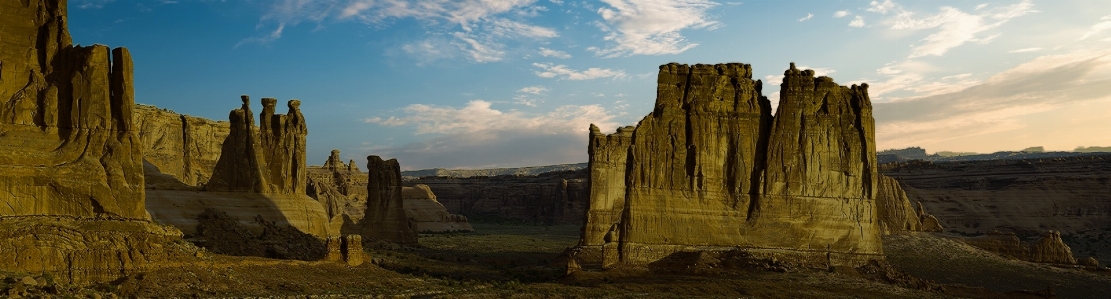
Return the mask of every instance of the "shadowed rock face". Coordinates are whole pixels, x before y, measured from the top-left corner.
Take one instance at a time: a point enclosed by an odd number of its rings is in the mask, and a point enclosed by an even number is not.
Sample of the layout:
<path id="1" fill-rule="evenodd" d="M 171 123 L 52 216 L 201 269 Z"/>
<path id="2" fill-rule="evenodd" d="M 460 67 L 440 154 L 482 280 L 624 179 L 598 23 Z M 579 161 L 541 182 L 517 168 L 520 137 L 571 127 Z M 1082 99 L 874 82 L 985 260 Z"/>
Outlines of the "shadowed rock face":
<path id="1" fill-rule="evenodd" d="M 263 111 L 260 115 L 260 126 L 256 133 L 248 96 L 244 95 L 242 108 L 233 110 L 229 115 L 231 127 L 229 135 L 223 143 L 220 158 L 209 182 L 204 189 L 208 191 L 221 191 L 290 194 L 305 194 L 307 178 L 305 163 L 305 139 L 308 133 L 304 118 L 299 109 L 300 101 L 292 100 L 288 102 L 289 111 L 287 115 L 274 114 L 275 98 L 263 98 Z"/>
<path id="2" fill-rule="evenodd" d="M 126 48 L 111 49 L 101 45 L 85 47 L 73 46 L 66 25 L 66 6 L 64 1 L 4 1 L 0 6 L 3 16 L 0 24 L 0 131 L 4 133 L 0 141 L 0 191 L 0 216 L 53 215 L 88 216 L 107 215 L 136 219 L 148 219 L 143 207 L 144 190 L 141 148 L 131 123 L 134 102 L 131 57 Z"/>
<path id="3" fill-rule="evenodd" d="M 490 221 L 505 221 L 529 223 L 560 224 L 583 224 L 590 191 L 586 181 L 587 169 L 582 170 L 550 172 L 537 175 L 510 175 L 467 177 L 426 177 L 405 179 L 404 184 L 426 184 L 436 195 L 437 199 L 450 213 L 466 216 L 471 222 Z"/>
<path id="4" fill-rule="evenodd" d="M 885 235 L 890 233 L 923 231 L 930 232 L 940 232 L 944 230 L 935 217 L 926 213 L 922 204 L 918 201 L 918 210 L 915 210 L 905 192 L 898 181 L 884 175 L 879 175 L 880 181 L 878 185 L 876 201 L 880 223 Z"/>
<path id="5" fill-rule="evenodd" d="M 468 222 L 465 216 L 453 214 L 449 213 L 445 207 L 437 201 L 437 197 L 427 185 L 418 184 L 412 187 L 402 187 L 402 193 L 407 217 L 412 221 L 415 228 L 418 232 L 442 232 L 465 231 L 475 231 Z"/>
<path id="6" fill-rule="evenodd" d="M 417 244 L 417 234 L 415 229 L 406 214 L 402 194 L 402 186 L 400 172 L 400 167 L 396 159 L 384 160 L 377 156 L 368 156 L 368 179 L 366 208 L 362 222 L 362 236 L 406 244 Z"/>
<path id="7" fill-rule="evenodd" d="M 791 68 L 785 72 L 778 113 L 773 119 L 769 101 L 760 94 L 762 82 L 753 80 L 749 64 L 686 65 L 672 64 L 660 66 L 655 110 L 635 127 L 620 128 L 616 134 L 605 135 L 592 125 L 589 150 L 590 160 L 591 201 L 580 245 L 587 250 L 602 250 L 602 266 L 647 264 L 683 250 L 722 250 L 741 246 L 757 255 L 768 255 L 803 264 L 858 265 L 869 259 L 882 259 L 881 232 L 875 204 L 877 180 L 874 139 L 874 125 L 866 85 L 848 87 L 836 85 L 830 77 L 814 77 L 813 71 Z"/>

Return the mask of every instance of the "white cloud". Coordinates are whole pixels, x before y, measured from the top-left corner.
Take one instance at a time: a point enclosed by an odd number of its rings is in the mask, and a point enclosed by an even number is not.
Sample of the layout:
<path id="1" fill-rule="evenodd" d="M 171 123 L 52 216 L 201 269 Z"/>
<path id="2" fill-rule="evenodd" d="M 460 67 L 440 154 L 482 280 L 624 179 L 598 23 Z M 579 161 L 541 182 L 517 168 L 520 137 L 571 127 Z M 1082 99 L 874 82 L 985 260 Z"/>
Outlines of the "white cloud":
<path id="1" fill-rule="evenodd" d="M 565 65 L 559 65 L 540 63 L 533 63 L 533 66 L 542 69 L 535 72 L 537 76 L 545 78 L 554 78 L 559 77 L 568 80 L 588 80 L 602 78 L 622 78 L 627 76 L 625 72 L 621 70 L 615 70 L 599 68 L 589 68 L 583 71 L 577 71 L 569 68 Z"/>
<path id="2" fill-rule="evenodd" d="M 1095 24 L 1076 41 L 1084 40 L 1094 35 L 1096 35 L 1111 28 L 1111 15 L 1101 17 L 1101 21 Z"/>
<path id="3" fill-rule="evenodd" d="M 912 146 L 953 150 L 992 151 L 1004 148 L 1020 148 L 1030 141 L 1058 147 L 1074 147 L 1078 144 L 1065 144 L 1064 136 L 1072 136 L 1070 140 L 1081 140 L 1080 135 L 1091 135 L 1092 131 L 1077 131 L 1073 125 L 1060 125 L 1072 119 L 1086 119 L 1093 120 L 1103 126 L 1107 126 L 1106 111 L 1111 108 L 1111 57 L 1111 51 L 1097 51 L 1043 56 L 995 75 L 981 82 L 975 82 L 961 88 L 944 90 L 929 96 L 887 103 L 874 103 L 878 148 L 898 148 Z M 940 80 L 956 82 L 973 80 L 971 74 L 958 74 Z M 1028 141 L 1015 136 L 1035 136 Z M 1031 130 L 1045 133 L 1028 135 Z M 1085 105 L 1094 105 L 1087 108 L 1078 108 Z M 1090 127 L 1090 122 L 1086 122 L 1085 128 Z"/>
<path id="4" fill-rule="evenodd" d="M 850 12 L 846 10 L 841 10 L 843 11 L 838 11 L 833 14 L 833 17 L 836 18 L 841 18 L 850 15 Z"/>
<path id="5" fill-rule="evenodd" d="M 1015 4 L 986 10 L 974 14 L 970 14 L 951 7 L 941 7 L 937 14 L 920 17 L 914 12 L 907 11 L 896 4 L 886 1 L 877 7 L 875 1 L 869 10 L 883 13 L 895 12 L 893 17 L 882 22 L 895 30 L 914 30 L 937 29 L 937 31 L 922 39 L 920 44 L 913 47 L 909 58 L 928 56 L 942 56 L 951 49 L 969 42 L 989 43 L 999 34 L 980 39 L 977 35 L 985 31 L 999 27 L 1011 19 L 1038 11 L 1032 9 L 1033 5 L 1029 0 L 1025 0 Z"/>
<path id="6" fill-rule="evenodd" d="M 233 48 L 237 48 L 244 44 L 252 43 L 267 44 L 271 42 L 280 38 L 285 27 L 285 23 L 280 23 L 276 29 L 269 34 L 263 36 L 246 38 L 237 43 Z"/>
<path id="7" fill-rule="evenodd" d="M 858 28 L 864 27 L 866 25 L 862 16 L 855 16 L 855 17 L 848 25 L 848 26 Z"/>
<path id="8" fill-rule="evenodd" d="M 521 89 L 516 92 L 525 93 L 527 93 L 537 95 L 539 95 L 548 91 L 550 90 L 546 87 L 542 86 L 529 86 Z"/>
<path id="9" fill-rule="evenodd" d="M 813 16 L 815 16 L 811 13 L 808 13 L 807 16 L 804 17 L 797 20 L 800 22 L 806 21 L 812 19 Z"/>
<path id="10" fill-rule="evenodd" d="M 1008 53 L 1018 53 L 1033 52 L 1042 50 L 1044 48 L 1036 47 L 1030 47 L 1032 48 L 1015 49 L 1017 50 L 1008 51 Z"/>
<path id="11" fill-rule="evenodd" d="M 989 5 L 986 3 L 982 3 L 984 4 L 980 4 L 975 7 L 974 10 L 980 10 L 985 8 Z"/>
<path id="12" fill-rule="evenodd" d="M 872 12 L 876 12 L 881 14 L 885 14 L 894 9 L 896 5 L 890 0 L 884 0 L 883 2 L 875 1 L 871 1 L 869 7 L 865 10 Z"/>
<path id="13" fill-rule="evenodd" d="M 456 42 L 455 44 L 461 49 L 467 52 L 472 60 L 476 62 L 492 62 L 501 60 L 506 52 L 499 50 L 501 45 L 494 43 L 487 43 L 481 42 L 473 38 L 469 35 L 463 32 L 456 32 L 451 34 L 463 43 Z"/>
<path id="14" fill-rule="evenodd" d="M 542 47 L 538 49 L 540 55 L 546 57 L 550 57 L 562 59 L 568 59 L 573 57 L 565 52 Z"/>
<path id="15" fill-rule="evenodd" d="M 563 163 L 576 163 L 586 161 L 586 144 L 589 125 L 592 123 L 609 132 L 617 127 L 614 117 L 600 105 L 564 106 L 546 113 L 528 113 L 512 110 L 507 111 L 494 109 L 491 102 L 476 100 L 461 108 L 416 104 L 403 108 L 404 115 L 386 118 L 368 118 L 365 122 L 388 126 L 415 126 L 416 134 L 434 136 L 428 139 L 400 146 L 376 148 L 376 155 L 398 158 L 407 169 L 439 167 L 499 167 L 530 166 Z"/>
<path id="16" fill-rule="evenodd" d="M 615 44 L 604 48 L 596 47 L 587 48 L 601 56 L 612 57 L 632 55 L 659 55 L 680 53 L 699 45 L 688 41 L 680 34 L 681 30 L 711 28 L 719 24 L 709 18 L 708 10 L 719 4 L 706 0 L 601 0 L 608 6 L 596 10 L 604 21 L 596 24 L 606 35 L 603 40 Z"/>

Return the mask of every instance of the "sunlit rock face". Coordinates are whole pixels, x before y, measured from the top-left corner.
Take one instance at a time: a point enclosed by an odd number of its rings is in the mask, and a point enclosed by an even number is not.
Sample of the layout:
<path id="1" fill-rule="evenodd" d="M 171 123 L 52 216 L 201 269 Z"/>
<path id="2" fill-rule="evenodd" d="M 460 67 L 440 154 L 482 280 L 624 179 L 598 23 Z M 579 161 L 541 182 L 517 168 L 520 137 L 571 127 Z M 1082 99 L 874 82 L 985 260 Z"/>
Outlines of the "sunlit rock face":
<path id="1" fill-rule="evenodd" d="M 161 173 L 173 178 L 185 186 L 202 186 L 207 183 L 213 172 L 220 156 L 222 144 L 230 132 L 229 122 L 217 121 L 180 114 L 153 106 L 138 104 L 133 111 L 134 124 L 143 147 L 143 159 Z M 159 189 L 164 189 L 163 185 L 155 187 Z M 147 184 L 151 184 L 149 178 Z"/>
<path id="2" fill-rule="evenodd" d="M 0 6 L 3 16 L 0 20 L 0 137 L 0 195 L 0 216 L 54 215 L 91 216 L 105 215 L 136 219 L 148 219 L 143 207 L 144 192 L 141 148 L 131 123 L 134 100 L 131 56 L 126 48 L 111 49 L 102 45 L 83 47 L 73 46 L 66 26 L 66 6 L 64 1 L 4 1 Z"/>
<path id="3" fill-rule="evenodd" d="M 304 118 L 299 109 L 300 100 L 290 100 L 287 105 L 289 109 L 287 115 L 275 114 L 276 98 L 262 98 L 263 109 L 257 132 L 254 126 L 254 117 L 250 109 L 249 97 L 245 95 L 240 98 L 243 103 L 241 108 L 233 110 L 229 115 L 230 123 L 230 132 L 222 146 L 220 157 L 210 180 L 204 189 L 208 191 L 225 191 L 282 194 L 305 194 L 307 179 L 305 153 L 305 142 L 308 132 Z"/>
<path id="4" fill-rule="evenodd" d="M 822 265 L 858 265 L 869 259 L 882 259 L 881 232 L 875 201 L 878 180 L 874 140 L 874 123 L 866 86 L 841 87 L 827 77 L 814 77 L 813 71 L 790 68 L 785 72 L 777 114 L 773 118 L 769 100 L 761 94 L 761 81 L 752 79 L 751 66 L 739 63 L 691 66 L 672 63 L 660 67 L 655 110 L 635 127 L 627 127 L 607 136 L 592 126 L 589 146 L 591 197 L 581 241 L 582 250 L 602 253 L 582 255 L 602 260 L 578 261 L 587 265 L 600 262 L 602 267 L 650 264 L 679 251 L 744 249 L 758 256 L 769 256 L 801 264 Z"/>
<path id="5" fill-rule="evenodd" d="M 154 224 L 145 210 L 143 157 L 141 144 L 132 125 L 134 101 L 132 60 L 128 50 L 97 45 L 85 47 L 73 45 L 67 28 L 67 9 L 65 0 L 0 1 L 0 271 L 35 274 L 51 273 L 59 281 L 81 284 L 110 281 L 145 270 L 164 259 L 180 259 L 192 254 L 189 247 L 180 245 L 181 231 Z"/>

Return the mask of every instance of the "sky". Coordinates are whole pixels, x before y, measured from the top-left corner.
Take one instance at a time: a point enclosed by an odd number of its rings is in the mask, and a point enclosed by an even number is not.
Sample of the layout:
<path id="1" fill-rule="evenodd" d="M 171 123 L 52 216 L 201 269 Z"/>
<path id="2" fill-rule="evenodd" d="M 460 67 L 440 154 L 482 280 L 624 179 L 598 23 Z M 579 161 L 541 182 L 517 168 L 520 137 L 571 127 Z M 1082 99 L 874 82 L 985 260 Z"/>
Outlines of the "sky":
<path id="1" fill-rule="evenodd" d="M 343 159 L 363 160 L 367 154 L 399 159 L 403 169 L 515 167 L 587 162 L 588 124 L 596 124 L 605 132 L 636 123 L 654 108 L 657 66 L 668 63 L 748 63 L 764 85 L 763 93 L 776 105 L 783 71 L 793 62 L 845 85 L 867 82 L 874 109 L 877 150 L 918 146 L 930 151 L 992 152 L 1042 146 L 1047 150 L 1069 151 L 1079 146 L 1111 146 L 1111 9 L 1105 1 L 890 1 L 532 0 L 69 0 L 69 27 L 75 43 L 129 47 L 134 60 L 136 101 L 215 120 L 226 120 L 230 110 L 240 107 L 239 94 L 251 95 L 254 112 L 261 112 L 259 98 L 300 99 L 309 130 L 307 151 L 310 164 L 323 164 L 332 149 L 341 149 Z"/>

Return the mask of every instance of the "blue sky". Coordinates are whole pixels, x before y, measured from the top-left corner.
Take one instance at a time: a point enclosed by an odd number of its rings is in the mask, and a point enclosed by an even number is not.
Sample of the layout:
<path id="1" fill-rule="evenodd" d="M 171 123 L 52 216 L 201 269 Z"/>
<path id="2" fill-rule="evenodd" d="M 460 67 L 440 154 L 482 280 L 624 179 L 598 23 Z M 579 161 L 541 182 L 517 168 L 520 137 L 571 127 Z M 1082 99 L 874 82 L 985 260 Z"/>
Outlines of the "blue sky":
<path id="1" fill-rule="evenodd" d="M 400 159 L 403 169 L 509 167 L 586 162 L 587 125 L 594 122 L 606 131 L 635 123 L 653 109 L 657 66 L 670 62 L 692 63 L 750 63 L 774 106 L 782 73 L 791 62 L 834 78 L 841 85 L 868 82 L 874 105 L 879 149 L 921 146 L 932 152 L 944 150 L 986 152 L 1044 146 L 1049 150 L 1071 150 L 1078 146 L 1111 146 L 1111 8 L 1105 1 L 857 1 L 561 0 L 290 0 L 256 1 L 178 0 L 174 1 L 70 0 L 70 29 L 75 43 L 130 47 L 134 59 L 137 102 L 222 121 L 239 103 L 239 94 L 251 94 L 257 112 L 260 98 L 300 99 L 310 129 L 308 151 L 310 164 L 322 164 L 331 149 L 340 149 L 344 158 L 359 161 L 371 154 Z"/>

